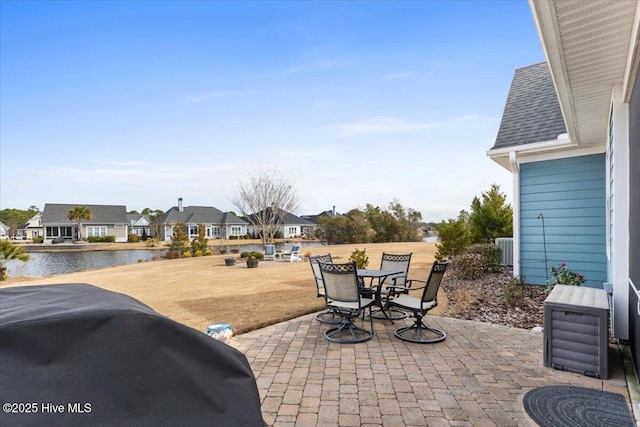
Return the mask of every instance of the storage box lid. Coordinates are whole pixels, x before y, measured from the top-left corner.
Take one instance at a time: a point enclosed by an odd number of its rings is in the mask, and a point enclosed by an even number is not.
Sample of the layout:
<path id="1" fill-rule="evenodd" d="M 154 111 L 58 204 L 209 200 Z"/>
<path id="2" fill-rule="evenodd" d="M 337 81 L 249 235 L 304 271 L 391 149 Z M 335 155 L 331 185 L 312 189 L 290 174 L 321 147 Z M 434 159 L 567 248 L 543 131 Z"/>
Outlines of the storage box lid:
<path id="1" fill-rule="evenodd" d="M 605 291 L 601 289 L 587 287 L 563 285 L 555 285 L 552 291 L 543 303 L 564 304 L 574 306 L 580 306 L 591 307 L 601 309 L 609 309 L 607 295 Z"/>

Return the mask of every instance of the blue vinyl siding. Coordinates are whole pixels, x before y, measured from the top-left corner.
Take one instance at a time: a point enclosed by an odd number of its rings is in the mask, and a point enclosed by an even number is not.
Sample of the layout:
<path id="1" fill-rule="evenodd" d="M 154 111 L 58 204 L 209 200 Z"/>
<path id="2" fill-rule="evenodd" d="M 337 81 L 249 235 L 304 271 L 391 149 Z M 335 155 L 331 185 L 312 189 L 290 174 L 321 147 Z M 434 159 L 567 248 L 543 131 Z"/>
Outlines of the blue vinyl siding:
<path id="1" fill-rule="evenodd" d="M 544 217 L 549 280 L 552 281 L 550 267 L 565 262 L 568 268 L 585 276 L 587 281 L 583 286 L 600 287 L 607 279 L 606 238 L 606 183 L 605 154 L 592 155 L 522 164 L 520 168 L 520 238 L 521 274 L 525 279 L 526 283 L 544 285 L 547 279 L 545 262 L 542 220 L 537 217 L 542 213 Z"/>

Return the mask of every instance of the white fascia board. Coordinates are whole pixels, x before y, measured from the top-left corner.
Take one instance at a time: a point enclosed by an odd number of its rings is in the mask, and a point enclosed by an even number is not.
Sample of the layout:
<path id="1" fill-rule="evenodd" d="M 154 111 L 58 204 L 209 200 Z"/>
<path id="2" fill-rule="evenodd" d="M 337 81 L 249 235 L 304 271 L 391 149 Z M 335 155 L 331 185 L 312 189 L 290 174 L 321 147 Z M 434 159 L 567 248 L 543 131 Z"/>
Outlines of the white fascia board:
<path id="1" fill-rule="evenodd" d="M 574 143 L 563 134 L 557 139 L 550 141 L 534 142 L 536 143 L 493 149 L 487 151 L 487 156 L 504 168 L 511 172 L 514 172 L 513 163 L 510 159 L 513 152 L 519 158 L 526 155 L 543 154 L 551 152 L 557 152 L 561 150 L 572 152 L 578 148 L 578 145 Z"/>
<path id="2" fill-rule="evenodd" d="M 604 146 L 595 146 L 583 148 L 576 148 L 568 150 L 539 153 L 528 153 L 518 156 L 518 164 L 543 161 L 574 157 L 605 153 L 606 147 Z"/>
<path id="3" fill-rule="evenodd" d="M 513 152 L 519 157 L 526 155 L 541 154 L 561 150 L 573 150 L 578 148 L 578 145 L 574 143 L 563 134 L 556 140 L 533 143 L 523 145 L 500 148 L 487 151 L 487 156 L 508 170 L 514 172 L 513 163 L 510 159 Z"/>
<path id="4" fill-rule="evenodd" d="M 571 140 L 579 142 L 577 139 L 578 135 L 578 128 L 575 117 L 575 111 L 571 88 L 570 81 L 567 71 L 566 63 L 556 15 L 555 0 L 549 0 L 541 1 L 529 0 L 529 4 L 547 63 L 549 67 L 569 136 Z"/>
<path id="5" fill-rule="evenodd" d="M 625 67 L 623 92 L 624 102 L 629 104 L 640 62 L 640 1 L 637 2 L 634 20 L 627 57 L 627 62 Z"/>

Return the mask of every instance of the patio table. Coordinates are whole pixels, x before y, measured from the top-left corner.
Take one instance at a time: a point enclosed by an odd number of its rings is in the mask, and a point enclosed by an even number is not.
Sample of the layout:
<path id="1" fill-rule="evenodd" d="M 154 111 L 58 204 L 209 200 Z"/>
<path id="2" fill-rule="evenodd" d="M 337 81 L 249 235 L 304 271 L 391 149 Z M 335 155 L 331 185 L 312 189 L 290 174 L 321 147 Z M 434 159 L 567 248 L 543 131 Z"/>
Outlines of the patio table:
<path id="1" fill-rule="evenodd" d="M 385 317 L 392 323 L 394 323 L 385 310 L 382 302 L 381 293 L 382 286 L 387 277 L 398 274 L 403 273 L 403 270 L 391 270 L 369 269 L 357 269 L 357 274 L 361 287 L 361 293 L 366 296 L 373 296 L 374 304 L 378 306 Z M 364 279 L 370 278 L 369 286 L 366 286 Z M 374 280 L 377 279 L 377 284 L 374 285 Z"/>

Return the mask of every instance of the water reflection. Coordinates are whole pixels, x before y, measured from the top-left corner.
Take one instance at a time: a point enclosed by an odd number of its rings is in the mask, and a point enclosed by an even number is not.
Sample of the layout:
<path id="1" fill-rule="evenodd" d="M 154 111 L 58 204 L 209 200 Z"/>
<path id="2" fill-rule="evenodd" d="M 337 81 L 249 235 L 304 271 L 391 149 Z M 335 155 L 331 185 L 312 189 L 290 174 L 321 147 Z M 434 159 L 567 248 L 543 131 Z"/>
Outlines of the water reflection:
<path id="1" fill-rule="evenodd" d="M 26 262 L 12 261 L 7 263 L 9 277 L 24 276 L 42 276 L 56 274 L 61 274 L 79 271 L 96 269 L 113 266 L 129 264 L 161 258 L 163 250 L 126 250 L 122 251 L 70 251 L 29 253 L 30 260 Z"/>
<path id="2" fill-rule="evenodd" d="M 26 262 L 12 261 L 6 263 L 8 277 L 16 277 L 21 276 L 34 277 L 75 272 L 136 263 L 161 258 L 166 253 L 166 249 L 141 249 L 137 250 L 105 251 L 85 251 L 29 252 L 30 259 Z M 263 249 L 262 245 L 225 245 L 221 247 L 229 253 L 234 249 L 242 251 L 259 251 Z M 277 250 L 289 250 L 293 243 L 279 243 L 275 245 Z M 302 248 L 323 245 L 320 242 L 301 242 Z M 216 251 L 221 248 L 215 245 L 211 247 Z"/>

